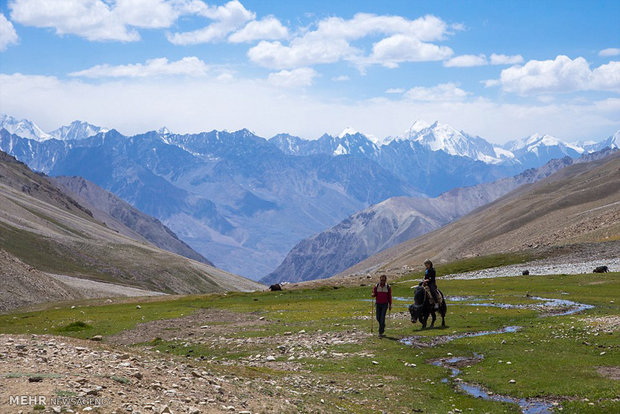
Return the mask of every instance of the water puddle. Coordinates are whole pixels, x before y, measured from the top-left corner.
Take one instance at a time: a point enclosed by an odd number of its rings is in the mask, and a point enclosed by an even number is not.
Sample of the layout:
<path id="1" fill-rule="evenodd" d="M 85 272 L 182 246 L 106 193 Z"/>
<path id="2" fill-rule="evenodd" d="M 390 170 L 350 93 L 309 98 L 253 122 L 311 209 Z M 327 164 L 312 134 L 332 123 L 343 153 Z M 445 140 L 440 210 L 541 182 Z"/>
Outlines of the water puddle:
<path id="1" fill-rule="evenodd" d="M 487 400 L 518 404 L 523 414 L 542 414 L 549 413 L 553 405 L 549 402 L 533 399 L 527 399 L 525 398 L 519 399 L 507 396 L 494 394 L 483 389 L 482 387 L 464 382 L 457 377 L 462 371 L 457 367 L 463 364 L 469 364 L 478 362 L 483 359 L 483 355 L 475 354 L 473 358 L 459 357 L 455 357 L 433 361 L 431 364 L 437 366 L 449 369 L 451 372 L 450 378 L 441 379 L 443 383 L 447 383 L 452 379 L 458 389 L 476 398 L 480 398 Z"/>

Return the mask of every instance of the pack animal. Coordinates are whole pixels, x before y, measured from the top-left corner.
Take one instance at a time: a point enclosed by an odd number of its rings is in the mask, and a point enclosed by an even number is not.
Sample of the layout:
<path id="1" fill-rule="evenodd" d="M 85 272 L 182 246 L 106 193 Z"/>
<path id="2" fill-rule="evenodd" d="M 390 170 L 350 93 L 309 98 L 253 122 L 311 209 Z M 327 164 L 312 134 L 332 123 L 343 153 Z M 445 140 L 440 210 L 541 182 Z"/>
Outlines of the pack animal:
<path id="1" fill-rule="evenodd" d="M 595 273 L 604 273 L 609 272 L 608 266 L 598 266 L 592 271 Z"/>
<path id="2" fill-rule="evenodd" d="M 281 285 L 279 284 L 271 284 L 269 288 L 270 291 L 281 291 L 282 289 Z"/>
<path id="3" fill-rule="evenodd" d="M 416 323 L 419 320 L 422 326 L 424 330 L 426 327 L 429 315 L 432 317 L 430 328 L 433 328 L 436 320 L 436 311 L 433 304 L 431 302 L 431 295 L 429 291 L 420 285 L 415 288 L 414 297 L 414 304 L 409 306 L 409 311 L 411 315 L 411 319 L 412 323 Z M 442 292 L 438 290 L 441 300 L 438 311 L 442 318 L 442 327 L 445 327 L 445 317 L 447 310 L 447 306 Z"/>

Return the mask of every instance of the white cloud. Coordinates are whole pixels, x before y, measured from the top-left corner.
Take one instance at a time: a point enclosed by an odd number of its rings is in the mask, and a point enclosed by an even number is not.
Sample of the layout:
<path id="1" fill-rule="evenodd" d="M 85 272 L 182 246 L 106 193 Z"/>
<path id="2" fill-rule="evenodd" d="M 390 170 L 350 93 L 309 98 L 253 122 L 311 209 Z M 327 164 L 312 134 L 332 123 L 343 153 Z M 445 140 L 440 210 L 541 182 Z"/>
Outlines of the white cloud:
<path id="1" fill-rule="evenodd" d="M 490 57 L 490 63 L 493 65 L 513 65 L 517 64 L 522 63 L 524 59 L 521 55 L 512 55 L 512 56 L 501 54 L 497 54 L 493 53 Z"/>
<path id="2" fill-rule="evenodd" d="M 487 60 L 484 54 L 479 55 L 463 55 L 454 57 L 444 62 L 444 66 L 449 67 L 466 67 L 483 66 L 488 64 Z"/>
<path id="3" fill-rule="evenodd" d="M 9 45 L 18 43 L 18 37 L 16 32 L 11 22 L 7 20 L 4 14 L 0 13 L 0 51 L 3 51 L 7 49 Z"/>
<path id="4" fill-rule="evenodd" d="M 268 76 L 268 80 L 272 85 L 277 86 L 291 88 L 309 86 L 312 84 L 313 80 L 318 74 L 313 68 L 298 68 L 290 71 L 284 70 L 276 73 L 272 73 Z"/>
<path id="5" fill-rule="evenodd" d="M 385 93 L 390 94 L 403 94 L 405 91 L 405 89 L 401 88 L 390 88 L 386 90 Z"/>
<path id="6" fill-rule="evenodd" d="M 250 21 L 245 27 L 229 36 L 228 40 L 233 43 L 250 42 L 257 40 L 271 40 L 284 39 L 289 36 L 288 29 L 276 18 L 272 16 L 269 16 L 265 18 L 257 21 Z"/>
<path id="7" fill-rule="evenodd" d="M 408 90 L 404 95 L 407 98 L 416 101 L 459 101 L 465 99 L 469 93 L 459 88 L 453 83 L 446 83 L 431 87 L 415 87 Z"/>
<path id="8" fill-rule="evenodd" d="M 422 42 L 416 38 L 401 34 L 397 34 L 381 40 L 373 45 L 373 51 L 368 63 L 379 63 L 386 67 L 393 68 L 397 67 L 401 62 L 412 62 L 433 61 L 442 60 L 450 56 L 453 52 L 449 47 L 443 46 L 438 46 L 434 44 Z"/>
<path id="9" fill-rule="evenodd" d="M 393 16 L 377 15 L 365 13 L 357 13 L 352 19 L 348 20 L 337 17 L 331 17 L 320 21 L 315 32 L 326 38 L 343 38 L 349 40 L 361 39 L 372 34 L 381 35 L 403 34 L 414 37 L 422 41 L 431 41 L 442 40 L 447 32 L 448 26 L 440 19 L 431 15 L 424 16 L 414 20 L 409 20 L 400 16 Z"/>
<path id="10" fill-rule="evenodd" d="M 587 61 L 583 58 L 579 57 L 573 60 L 565 56 L 560 55 L 553 60 L 540 61 L 532 60 L 521 66 L 515 66 L 502 70 L 499 81 L 504 91 L 513 92 L 523 95 L 557 93 L 592 90 L 620 91 L 620 65 L 616 62 L 611 62 L 591 71 Z M 487 86 L 492 86 L 494 82 L 487 82 Z"/>
<path id="11" fill-rule="evenodd" d="M 262 41 L 248 51 L 248 56 L 253 62 L 265 67 L 278 69 L 289 68 L 303 67 L 315 64 L 329 63 L 333 63 L 343 59 L 350 59 L 357 55 L 359 51 L 349 45 L 347 41 L 343 39 L 335 39 L 330 42 L 326 42 L 322 39 L 317 39 L 316 36 L 307 36 L 302 38 L 296 38 L 287 46 L 278 41 L 272 42 Z"/>
<path id="12" fill-rule="evenodd" d="M 255 13 L 248 11 L 238 0 L 233 0 L 222 6 L 213 7 L 209 7 L 201 11 L 200 14 L 205 17 L 215 21 L 203 28 L 194 31 L 168 34 L 167 38 L 172 43 L 178 45 L 184 45 L 197 44 L 221 41 L 225 39 L 231 33 L 239 29 L 249 21 L 255 19 Z"/>
<path id="13" fill-rule="evenodd" d="M 208 66 L 202 61 L 196 57 L 186 57 L 182 59 L 174 62 L 169 62 L 167 58 L 160 58 L 147 60 L 145 64 L 132 64 L 116 66 L 105 65 L 98 65 L 81 71 L 70 73 L 70 76 L 76 77 L 99 78 L 128 78 L 181 75 L 186 76 L 203 76 L 207 74 L 208 70 Z"/>
<path id="14" fill-rule="evenodd" d="M 451 49 L 428 42 L 444 39 L 448 28 L 445 22 L 434 16 L 425 16 L 411 21 L 399 16 L 380 16 L 372 14 L 358 13 L 350 21 L 335 16 L 320 21 L 314 30 L 306 31 L 294 38 L 287 44 L 277 41 L 269 42 L 263 41 L 248 51 L 248 56 L 253 62 L 265 67 L 281 69 L 310 66 L 316 64 L 332 63 L 344 60 L 363 66 L 370 64 L 382 64 L 389 67 L 396 67 L 400 62 L 415 61 L 442 60 L 452 54 Z M 381 39 L 373 45 L 372 54 L 354 46 L 350 42 L 378 35 Z"/>
<path id="15" fill-rule="evenodd" d="M 180 133 L 227 129 L 232 130 L 247 128 L 264 137 L 272 136 L 284 131 L 303 137 L 317 138 L 327 131 L 343 130 L 343 119 L 364 133 L 382 137 L 398 135 L 409 126 L 414 119 L 438 120 L 474 135 L 478 135 L 497 143 L 530 135 L 537 132 L 546 133 L 571 141 L 586 139 L 602 140 L 620 128 L 620 98 L 592 102 L 543 104 L 500 104 L 481 99 L 442 101 L 417 101 L 406 99 L 374 99 L 356 102 L 302 94 L 297 89 L 287 90 L 265 82 L 237 79 L 233 82 L 224 83 L 210 77 L 194 78 L 141 78 L 88 81 L 83 79 L 60 80 L 54 77 L 0 74 L 0 100 L 3 104 L 3 111 L 16 117 L 32 119 L 48 131 L 77 119 L 113 127 L 126 134 L 135 134 L 157 128 L 163 124 Z"/>
<path id="16" fill-rule="evenodd" d="M 608 49 L 604 49 L 599 52 L 599 56 L 606 57 L 616 56 L 620 55 L 620 48 L 606 48 Z"/>
<path id="17" fill-rule="evenodd" d="M 58 35 L 73 34 L 94 41 L 112 40 L 121 41 L 139 41 L 140 35 L 135 28 L 163 28 L 170 27 L 182 14 L 195 13 L 207 6 L 199 0 L 118 0 L 113 3 L 100 0 L 14 0 L 10 3 L 11 13 L 11 18 L 15 21 L 25 25 L 43 28 L 53 28 Z"/>
<path id="18" fill-rule="evenodd" d="M 514 55 L 512 56 L 492 53 L 489 59 L 483 54 L 475 55 L 463 55 L 454 57 L 444 62 L 444 66 L 449 67 L 469 67 L 490 65 L 514 65 L 523 62 L 523 59 L 521 55 Z"/>
<path id="19" fill-rule="evenodd" d="M 605 90 L 619 92 L 620 94 L 620 62 L 614 61 L 607 64 L 602 65 L 592 71 L 591 82 L 590 89 L 601 90 Z"/>

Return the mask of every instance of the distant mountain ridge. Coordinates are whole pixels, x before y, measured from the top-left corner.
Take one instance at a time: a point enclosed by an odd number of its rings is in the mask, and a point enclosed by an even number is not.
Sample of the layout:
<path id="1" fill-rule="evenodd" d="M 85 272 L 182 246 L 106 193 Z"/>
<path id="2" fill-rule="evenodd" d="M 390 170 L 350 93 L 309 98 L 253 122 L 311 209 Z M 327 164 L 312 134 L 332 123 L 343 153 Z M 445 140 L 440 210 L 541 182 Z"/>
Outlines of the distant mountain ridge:
<path id="1" fill-rule="evenodd" d="M 214 131 L 192 134 L 176 134 L 164 128 L 128 137 L 115 130 L 103 130 L 87 138 L 93 129 L 74 121 L 73 136 L 66 132 L 63 139 L 27 139 L 0 128 L 0 148 L 12 154 L 35 170 L 51 175 L 80 176 L 115 194 L 133 206 L 158 219 L 195 250 L 223 269 L 257 279 L 273 271 L 299 241 L 333 226 L 350 215 L 391 197 L 404 196 L 436 196 L 454 188 L 494 181 L 520 173 L 526 166 L 506 151 L 483 140 L 441 125 L 416 123 L 406 138 L 378 140 L 348 128 L 336 137 L 325 135 L 313 142 L 283 133 L 267 140 L 246 129 L 234 132 Z M 441 141 L 447 145 L 454 134 L 455 151 L 468 150 L 471 156 L 450 154 L 446 149 L 431 150 L 431 140 L 434 130 L 447 132 Z M 528 159 L 527 163 L 537 167 L 546 162 L 549 154 L 539 151 L 542 156 Z"/>
<path id="2" fill-rule="evenodd" d="M 276 270 L 259 281 L 268 284 L 287 281 L 296 282 L 330 277 L 385 249 L 434 230 L 472 211 L 497 199 L 521 185 L 538 181 L 573 163 L 569 156 L 558 160 L 553 160 L 538 169 L 530 169 L 513 177 L 501 179 L 495 182 L 480 184 L 476 186 L 453 189 L 434 198 L 417 198 L 399 197 L 391 198 L 354 214 L 335 226 L 300 242 L 294 247 Z"/>
<path id="3" fill-rule="evenodd" d="M 32 121 L 25 119 L 19 120 L 11 116 L 4 114 L 0 114 L 0 128 L 4 128 L 9 132 L 13 134 L 40 142 L 52 139 L 63 140 L 77 140 L 86 138 L 97 134 L 101 132 L 106 132 L 110 129 L 96 126 L 82 121 L 73 121 L 69 126 L 62 126 L 55 130 L 49 132 L 45 132 Z"/>

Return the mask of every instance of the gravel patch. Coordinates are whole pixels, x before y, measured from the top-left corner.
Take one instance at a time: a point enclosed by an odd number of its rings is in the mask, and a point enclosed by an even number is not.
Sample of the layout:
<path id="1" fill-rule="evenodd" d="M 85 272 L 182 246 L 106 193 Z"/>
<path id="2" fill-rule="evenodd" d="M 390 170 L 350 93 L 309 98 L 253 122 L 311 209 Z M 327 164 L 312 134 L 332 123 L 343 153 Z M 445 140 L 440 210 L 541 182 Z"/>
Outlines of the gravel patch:
<path id="1" fill-rule="evenodd" d="M 564 262 L 560 257 L 559 259 L 543 260 L 514 265 L 492 268 L 469 272 L 445 275 L 440 279 L 477 279 L 501 277 L 521 276 L 524 270 L 528 270 L 530 275 L 574 274 L 586 274 L 591 273 L 596 266 L 607 265 L 610 271 L 620 271 L 620 258 L 597 260 L 574 262 Z"/>

